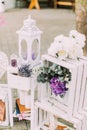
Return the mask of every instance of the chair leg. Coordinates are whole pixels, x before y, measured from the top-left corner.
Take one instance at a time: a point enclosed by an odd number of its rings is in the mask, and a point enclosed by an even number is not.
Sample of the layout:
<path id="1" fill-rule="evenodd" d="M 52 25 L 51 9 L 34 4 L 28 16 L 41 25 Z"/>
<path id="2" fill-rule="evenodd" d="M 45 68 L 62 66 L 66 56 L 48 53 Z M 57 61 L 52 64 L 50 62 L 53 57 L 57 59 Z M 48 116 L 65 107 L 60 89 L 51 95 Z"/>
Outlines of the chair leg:
<path id="1" fill-rule="evenodd" d="M 54 8 L 57 8 L 57 0 L 54 0 Z"/>
<path id="2" fill-rule="evenodd" d="M 75 11 L 75 1 L 74 3 L 73 1 L 72 6 L 73 11 Z"/>
<path id="3" fill-rule="evenodd" d="M 36 9 L 40 9 L 40 7 L 38 1 L 39 0 L 31 0 L 29 7 L 29 9 L 31 9 L 35 7 Z"/>

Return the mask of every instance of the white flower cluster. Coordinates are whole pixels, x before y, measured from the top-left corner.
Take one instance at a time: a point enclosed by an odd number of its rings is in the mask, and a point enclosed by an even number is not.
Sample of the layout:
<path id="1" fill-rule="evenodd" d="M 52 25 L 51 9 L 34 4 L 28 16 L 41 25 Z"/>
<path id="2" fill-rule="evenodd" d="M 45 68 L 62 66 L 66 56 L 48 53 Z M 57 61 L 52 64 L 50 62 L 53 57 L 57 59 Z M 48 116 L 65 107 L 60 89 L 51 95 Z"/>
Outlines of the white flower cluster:
<path id="1" fill-rule="evenodd" d="M 52 56 L 57 57 L 60 59 L 67 59 L 65 58 L 74 59 L 79 59 L 77 58 L 83 55 L 83 46 L 84 48 L 86 38 L 84 34 L 82 34 L 75 30 L 71 30 L 73 31 L 70 31 L 69 36 L 67 37 L 63 35 L 58 35 L 60 36 L 55 37 L 54 41 L 51 45 L 48 50 L 48 54 Z"/>

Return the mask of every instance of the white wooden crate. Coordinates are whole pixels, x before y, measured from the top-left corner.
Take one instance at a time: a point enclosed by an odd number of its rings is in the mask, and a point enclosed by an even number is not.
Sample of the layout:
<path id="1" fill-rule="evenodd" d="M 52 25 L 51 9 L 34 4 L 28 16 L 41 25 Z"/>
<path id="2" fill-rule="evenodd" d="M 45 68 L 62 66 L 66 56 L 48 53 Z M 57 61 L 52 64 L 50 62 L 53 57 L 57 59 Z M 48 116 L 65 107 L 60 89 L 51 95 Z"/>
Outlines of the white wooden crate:
<path id="1" fill-rule="evenodd" d="M 81 95 L 80 94 L 79 106 L 79 110 L 82 111 L 84 110 L 87 111 L 87 102 L 86 104 L 87 100 L 87 97 L 86 99 L 87 93 L 87 58 L 86 57 L 82 57 L 81 60 L 84 64 L 84 68 L 83 72 L 82 83 L 80 91 Z"/>
<path id="2" fill-rule="evenodd" d="M 79 110 L 78 108 L 79 113 L 84 114 L 82 115 L 86 116 L 86 118 L 87 120 L 87 110 L 86 101 L 87 101 L 86 97 L 87 93 L 86 94 L 87 84 L 87 57 L 84 56 L 80 58 L 81 62 L 85 63 L 84 64 L 84 68 L 83 73 L 82 83 L 80 91 L 81 95 L 80 93 L 79 106 Z M 86 121 L 85 128 L 86 130 L 87 128 L 87 121 Z"/>
<path id="3" fill-rule="evenodd" d="M 78 111 L 80 111 L 78 112 L 86 116 L 87 119 L 87 109 L 86 111 L 87 107 L 85 106 L 86 102 L 86 99 L 87 101 L 86 96 L 86 92 L 87 84 L 86 86 L 87 82 L 86 84 L 87 74 L 87 58 L 86 57 L 82 57 L 80 58 L 81 62 L 85 63 L 84 64 L 84 68 L 83 72 L 82 83 L 80 91 L 79 105 Z M 87 124 L 87 123 L 86 122 L 86 124 Z M 87 127 L 86 126 L 86 128 L 87 128 Z"/>
<path id="4" fill-rule="evenodd" d="M 82 120 L 83 124 L 82 122 L 83 126 L 82 124 L 82 130 L 86 130 L 86 125 L 87 119 L 86 115 L 82 112 L 79 111 L 79 103 L 80 97 L 81 91 L 80 93 L 82 86 L 82 80 L 84 77 L 83 76 L 84 66 L 85 62 L 81 60 L 77 61 L 73 61 L 75 62 L 71 61 L 67 61 L 70 63 L 75 64 L 73 65 L 77 66 L 78 73 L 77 77 L 77 81 L 75 91 L 75 98 L 73 110 L 73 117 L 75 117 L 81 120 Z"/>
<path id="5" fill-rule="evenodd" d="M 28 91 L 29 90 L 31 86 L 29 85 L 31 85 L 30 82 L 30 77 L 24 77 L 17 75 L 13 74 L 8 71 L 7 76 L 7 80 L 10 88 L 15 88 L 16 89 Z"/>
<path id="6" fill-rule="evenodd" d="M 48 104 L 46 103 L 41 103 L 39 102 L 35 103 L 36 108 L 35 106 L 35 121 L 34 128 L 35 126 L 34 130 L 41 130 L 42 127 L 42 130 L 49 130 L 51 129 L 47 129 L 43 124 L 49 124 L 48 114 L 50 117 L 49 113 L 50 113 L 57 118 L 60 118 L 72 124 L 73 124 L 73 128 L 70 128 L 70 130 L 82 130 L 82 121 L 76 118 L 72 117 L 71 118 L 70 120 L 65 113 L 65 116 L 64 113 L 60 112 L 62 111 L 57 108 L 53 107 L 52 107 Z"/>
<path id="7" fill-rule="evenodd" d="M 49 64 L 49 62 L 51 62 L 66 68 L 70 70 L 68 71 L 70 71 L 72 76 L 71 79 L 70 83 L 69 84 L 69 91 L 68 89 L 66 96 L 65 94 L 64 98 L 59 98 L 61 97 L 57 96 L 57 103 L 55 99 L 53 102 L 53 104 L 54 102 L 56 106 L 57 104 L 57 107 L 61 109 L 66 113 L 69 115 L 72 115 L 73 111 L 73 107 L 75 96 L 75 91 L 77 80 L 77 75 L 78 73 L 77 66 L 74 65 L 65 61 L 61 61 L 55 58 L 48 55 L 43 55 L 42 58 L 43 61 L 47 61 L 48 63 L 47 64 Z M 47 98 L 51 96 L 49 95 L 50 89 L 50 88 L 51 87 L 47 86 L 47 90 L 42 90 L 40 92 L 42 91 L 42 93 L 40 93 L 41 95 L 43 98 L 42 101 L 43 100 L 45 99 L 45 97 L 43 97 L 44 91 L 47 91 L 48 89 L 48 93 Z M 52 102 L 53 99 L 52 97 L 50 100 L 50 98 L 48 99 Z M 38 92 L 39 90 L 41 86 L 39 86 L 38 88 Z"/>
<path id="8" fill-rule="evenodd" d="M 87 64 L 84 65 L 84 70 L 85 72 L 83 73 L 86 73 L 86 77 L 83 77 L 83 82 L 85 82 L 84 97 L 83 104 L 83 108 L 86 112 L 87 110 Z M 85 60 L 87 63 L 87 58 L 85 57 L 82 59 Z"/>
<path id="9" fill-rule="evenodd" d="M 79 104 L 80 90 L 82 82 L 81 82 L 83 71 L 83 63 L 81 63 L 78 61 L 73 63 L 72 61 L 66 61 L 68 62 L 63 61 L 59 61 L 58 59 L 51 57 L 47 55 L 43 55 L 42 59 L 47 62 L 48 65 L 50 61 L 51 62 L 52 62 L 59 65 L 64 67 L 70 70 L 70 71 L 72 75 L 72 79 L 70 84 L 68 85 L 70 86 L 69 89 L 70 89 L 68 93 L 69 93 L 66 99 L 57 99 L 57 102 L 55 102 L 52 97 L 50 101 L 50 94 L 48 93 L 51 93 L 50 88 L 47 84 L 39 84 L 38 87 L 38 98 L 39 96 L 38 102 L 35 103 L 36 107 L 37 107 L 46 111 L 53 113 L 53 114 L 59 116 L 57 117 L 61 117 L 61 118 L 66 120 L 69 121 L 73 122 L 72 120 L 74 119 L 74 125 L 79 127 L 76 127 L 76 129 L 81 130 L 79 129 L 84 130 L 85 130 L 85 124 L 87 121 L 83 113 L 79 113 L 78 110 Z M 36 118 L 38 116 L 37 114 Z M 37 130 L 37 129 L 38 128 L 34 129 Z M 76 123 L 79 122 L 81 123 Z M 76 98 L 76 102 L 75 100 Z"/>

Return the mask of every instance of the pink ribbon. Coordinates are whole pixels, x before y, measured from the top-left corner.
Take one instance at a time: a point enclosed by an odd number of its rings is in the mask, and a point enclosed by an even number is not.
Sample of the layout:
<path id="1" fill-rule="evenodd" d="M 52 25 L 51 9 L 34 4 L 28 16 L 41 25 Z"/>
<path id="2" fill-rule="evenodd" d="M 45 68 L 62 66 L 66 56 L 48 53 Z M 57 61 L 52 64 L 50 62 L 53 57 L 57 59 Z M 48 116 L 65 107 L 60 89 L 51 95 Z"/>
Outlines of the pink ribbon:
<path id="1" fill-rule="evenodd" d="M 19 120 L 21 120 L 25 119 L 25 113 L 21 113 L 20 115 L 19 113 Z"/>

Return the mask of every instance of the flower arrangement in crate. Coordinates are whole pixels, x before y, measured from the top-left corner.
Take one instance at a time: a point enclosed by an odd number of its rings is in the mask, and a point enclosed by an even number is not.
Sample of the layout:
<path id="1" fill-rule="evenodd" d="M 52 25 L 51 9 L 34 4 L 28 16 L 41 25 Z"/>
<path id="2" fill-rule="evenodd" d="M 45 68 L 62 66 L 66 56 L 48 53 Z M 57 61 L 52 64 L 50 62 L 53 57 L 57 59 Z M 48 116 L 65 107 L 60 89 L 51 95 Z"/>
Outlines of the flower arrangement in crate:
<path id="1" fill-rule="evenodd" d="M 85 35 L 82 34 L 75 30 L 71 30 L 73 31 L 70 31 L 69 36 L 67 37 L 63 35 L 60 35 L 56 37 L 54 41 L 51 45 L 48 50 L 48 54 L 54 57 L 56 57 L 61 60 L 78 60 L 79 58 L 79 57 L 83 56 L 83 46 L 84 48 L 86 38 Z M 52 91 L 56 96 L 59 95 L 60 97 L 64 97 L 64 96 L 68 90 L 69 88 L 68 89 L 67 85 L 71 79 L 71 74 L 69 70 L 69 69 L 63 67 L 55 64 L 50 65 L 52 66 L 46 67 L 44 66 L 40 68 L 40 72 L 38 76 L 37 75 L 37 80 L 38 82 L 42 82 L 43 83 L 48 82 Z"/>
<path id="2" fill-rule="evenodd" d="M 48 54 L 52 56 L 56 57 L 61 60 L 71 59 L 72 60 L 76 60 L 83 55 L 83 48 L 85 44 L 86 38 L 84 34 L 82 34 L 75 30 L 71 30 L 73 31 L 70 31 L 69 36 L 67 37 L 63 35 L 58 35 L 60 36 L 55 37 L 54 41 L 48 49 Z"/>
<path id="3" fill-rule="evenodd" d="M 66 84 L 70 83 L 68 82 L 71 81 L 71 74 L 69 70 L 69 69 L 63 67 L 55 64 L 52 64 L 48 67 L 44 67 L 46 66 L 40 67 L 38 76 L 37 77 L 37 81 L 43 83 L 44 83 L 48 82 L 52 92 L 54 94 L 57 96 L 58 94 L 60 97 L 64 97 L 64 96 L 68 90 L 69 89 Z"/>

